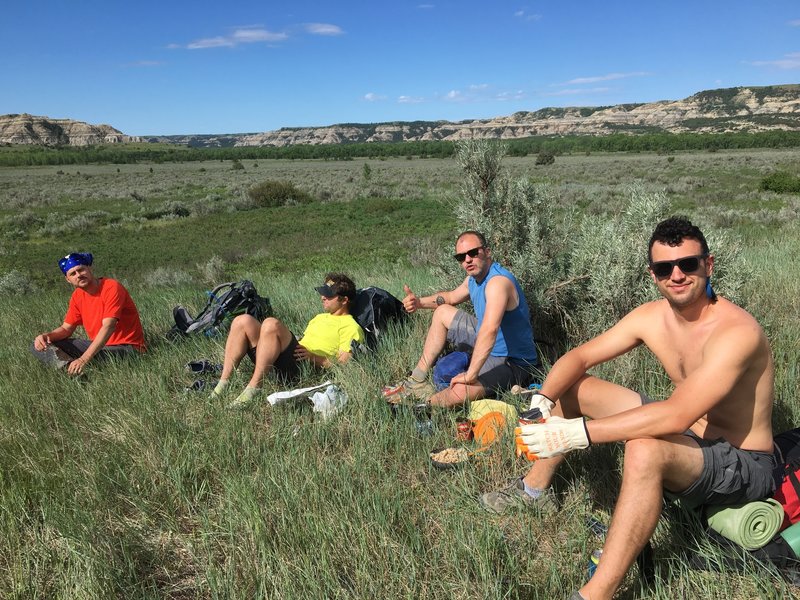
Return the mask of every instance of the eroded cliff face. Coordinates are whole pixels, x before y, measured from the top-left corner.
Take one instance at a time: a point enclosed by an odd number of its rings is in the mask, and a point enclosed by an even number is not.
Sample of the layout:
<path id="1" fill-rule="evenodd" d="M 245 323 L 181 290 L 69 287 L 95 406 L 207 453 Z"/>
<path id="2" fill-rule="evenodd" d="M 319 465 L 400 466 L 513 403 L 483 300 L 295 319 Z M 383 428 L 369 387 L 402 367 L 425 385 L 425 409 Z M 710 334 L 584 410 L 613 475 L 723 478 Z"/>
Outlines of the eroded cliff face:
<path id="1" fill-rule="evenodd" d="M 54 119 L 26 114 L 12 114 L 10 115 L 0 115 L 0 143 L 46 145 L 63 145 L 82 146 L 100 144 L 109 144 L 140 141 L 138 137 L 128 136 L 108 125 L 93 125 L 83 122 L 66 119 Z"/>
<path id="2" fill-rule="evenodd" d="M 519 112 L 509 116 L 463 122 L 407 123 L 392 123 L 372 125 L 339 125 L 311 128 L 289 128 L 239 137 L 236 145 L 246 146 L 367 142 L 445 140 L 453 141 L 468 138 L 512 139 L 542 135 L 601 135 L 614 133 L 679 132 L 715 133 L 741 131 L 800 130 L 800 85 L 789 85 L 764 88 L 733 88 L 701 92 L 683 100 L 598 107 L 545 108 L 534 112 Z"/>
<path id="3" fill-rule="evenodd" d="M 456 122 L 404 122 L 369 124 L 343 124 L 320 127 L 286 128 L 260 133 L 224 134 L 140 137 L 127 136 L 107 125 L 94 125 L 66 119 L 52 119 L 24 114 L 0 116 L 0 143 L 62 145 L 83 145 L 149 141 L 212 147 L 231 146 L 275 146 L 444 140 L 451 141 L 473 138 L 512 139 L 545 135 L 605 135 L 613 133 L 683 132 L 710 133 L 780 130 L 800 131 L 800 84 L 778 86 L 730 88 L 700 92 L 684 100 L 596 107 L 545 108 L 532 112 L 524 111 L 496 118 Z"/>

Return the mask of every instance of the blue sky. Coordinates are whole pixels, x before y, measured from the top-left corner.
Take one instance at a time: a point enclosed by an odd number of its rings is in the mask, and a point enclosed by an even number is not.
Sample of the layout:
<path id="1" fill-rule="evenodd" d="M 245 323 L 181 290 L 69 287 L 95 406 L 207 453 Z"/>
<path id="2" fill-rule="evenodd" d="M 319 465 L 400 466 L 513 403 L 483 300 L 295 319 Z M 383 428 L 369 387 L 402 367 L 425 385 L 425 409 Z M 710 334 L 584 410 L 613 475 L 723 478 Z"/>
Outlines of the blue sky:
<path id="1" fill-rule="evenodd" d="M 259 132 L 287 126 L 318 126 L 338 123 L 487 118 L 550 106 L 586 106 L 679 99 L 709 88 L 800 82 L 800 4 L 797 0 L 727 1 L 708 0 L 569 2 L 488 0 L 358 1 L 351 0 L 215 1 L 8 0 L 0 13 L 0 114 L 23 113 L 109 124 L 130 135 Z"/>

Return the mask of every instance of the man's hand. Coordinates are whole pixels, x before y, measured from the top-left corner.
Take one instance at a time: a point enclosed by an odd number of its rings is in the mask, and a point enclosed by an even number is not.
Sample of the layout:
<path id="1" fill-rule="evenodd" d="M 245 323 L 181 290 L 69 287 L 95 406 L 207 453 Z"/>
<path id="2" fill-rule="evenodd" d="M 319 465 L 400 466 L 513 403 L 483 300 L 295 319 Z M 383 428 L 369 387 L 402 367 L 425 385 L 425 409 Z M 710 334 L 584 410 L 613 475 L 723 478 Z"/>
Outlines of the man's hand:
<path id="1" fill-rule="evenodd" d="M 449 385 L 451 388 L 458 384 L 469 385 L 480 385 L 477 377 L 470 376 L 468 372 L 463 372 L 458 374 L 457 374 L 452 377 Z"/>
<path id="2" fill-rule="evenodd" d="M 411 314 L 421 308 L 421 303 L 419 299 L 409 287 L 407 284 L 404 284 L 404 291 L 406 295 L 402 301 L 404 307 L 407 313 Z"/>
<path id="3" fill-rule="evenodd" d="M 552 409 L 556 405 L 548 397 L 540 393 L 534 393 L 531 397 L 529 408 L 529 410 L 537 408 L 541 411 L 542 418 L 547 419 L 550 417 Z"/>
<path id="4" fill-rule="evenodd" d="M 82 374 L 85 366 L 90 360 L 80 357 L 71 361 L 67 366 L 67 371 L 69 375 L 78 375 Z"/>
<path id="5" fill-rule="evenodd" d="M 34 340 L 34 346 L 37 351 L 43 351 L 47 349 L 51 342 L 49 334 L 39 334 Z"/>
<path id="6" fill-rule="evenodd" d="M 296 361 L 308 361 L 318 366 L 327 368 L 332 365 L 327 358 L 312 353 L 300 344 L 297 344 L 293 354 Z"/>
<path id="7" fill-rule="evenodd" d="M 583 418 L 567 419 L 555 416 L 542 423 L 524 425 L 518 428 L 516 443 L 518 448 L 524 448 L 527 452 L 540 458 L 548 458 L 566 453 L 575 449 L 586 449 L 590 444 L 585 422 Z"/>

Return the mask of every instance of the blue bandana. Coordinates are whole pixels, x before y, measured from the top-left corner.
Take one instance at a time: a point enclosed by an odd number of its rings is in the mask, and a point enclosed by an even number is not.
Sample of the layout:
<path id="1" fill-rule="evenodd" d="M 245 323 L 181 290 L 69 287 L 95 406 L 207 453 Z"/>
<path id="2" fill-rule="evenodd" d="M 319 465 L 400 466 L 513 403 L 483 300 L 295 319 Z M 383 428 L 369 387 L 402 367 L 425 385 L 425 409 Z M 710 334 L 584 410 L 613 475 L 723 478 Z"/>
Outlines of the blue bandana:
<path id="1" fill-rule="evenodd" d="M 58 264 L 64 275 L 66 275 L 70 269 L 80 265 L 91 266 L 93 262 L 93 255 L 90 253 L 71 253 L 59 260 Z"/>

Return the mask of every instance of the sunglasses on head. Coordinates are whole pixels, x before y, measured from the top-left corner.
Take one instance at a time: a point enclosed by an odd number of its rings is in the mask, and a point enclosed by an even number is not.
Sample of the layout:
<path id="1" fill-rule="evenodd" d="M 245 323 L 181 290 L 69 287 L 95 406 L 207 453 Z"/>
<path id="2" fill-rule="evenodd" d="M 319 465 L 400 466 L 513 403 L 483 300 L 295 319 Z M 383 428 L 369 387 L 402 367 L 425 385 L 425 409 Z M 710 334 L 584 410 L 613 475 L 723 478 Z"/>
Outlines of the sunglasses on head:
<path id="1" fill-rule="evenodd" d="M 485 246 L 478 246 L 480 247 L 473 248 L 465 252 L 453 254 L 454 259 L 458 262 L 463 262 L 468 255 L 471 259 L 477 257 L 479 253 Z"/>
<path id="2" fill-rule="evenodd" d="M 671 275 L 676 264 L 684 274 L 688 274 L 696 272 L 699 268 L 701 259 L 707 258 L 709 254 L 702 254 L 693 256 L 685 257 L 676 260 L 652 262 L 650 264 L 650 269 L 657 278 L 665 278 Z"/>

